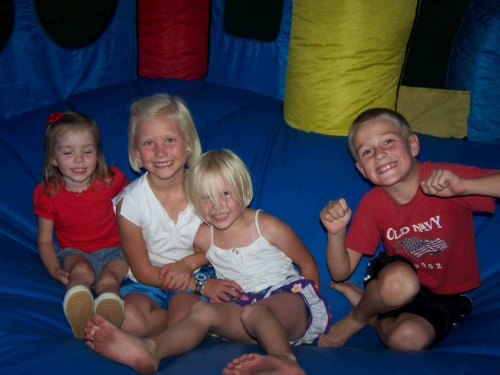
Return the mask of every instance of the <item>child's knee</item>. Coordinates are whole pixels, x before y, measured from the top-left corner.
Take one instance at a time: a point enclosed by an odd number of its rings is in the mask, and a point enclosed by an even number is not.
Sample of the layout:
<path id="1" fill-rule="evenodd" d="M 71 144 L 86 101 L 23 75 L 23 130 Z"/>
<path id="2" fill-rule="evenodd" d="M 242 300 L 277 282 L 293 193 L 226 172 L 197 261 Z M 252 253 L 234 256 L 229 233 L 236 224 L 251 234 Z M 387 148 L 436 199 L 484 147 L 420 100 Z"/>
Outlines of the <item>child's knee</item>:
<path id="1" fill-rule="evenodd" d="M 170 299 L 168 303 L 168 321 L 167 323 L 169 327 L 175 324 L 181 320 L 188 315 L 192 306 L 200 300 L 191 293 L 178 293 L 173 295 Z"/>
<path id="2" fill-rule="evenodd" d="M 422 317 L 418 317 L 418 321 L 408 320 L 404 320 L 395 326 L 395 327 L 388 339 L 387 346 L 392 349 L 401 350 L 425 350 L 431 345 L 434 340 L 435 336 L 434 330 L 430 323 L 426 321 Z"/>
<path id="3" fill-rule="evenodd" d="M 121 330 L 135 336 L 140 337 L 149 333 L 150 327 L 144 319 L 138 319 L 138 317 L 131 314 L 126 313 L 123 321 L 120 327 Z"/>
<path id="4" fill-rule="evenodd" d="M 264 313 L 268 311 L 268 310 L 264 305 L 260 304 L 250 304 L 252 305 L 247 305 L 242 308 L 240 314 L 240 319 L 242 323 L 248 322 L 256 316 L 260 317 L 262 313 Z"/>
<path id="5" fill-rule="evenodd" d="M 198 301 L 192 305 L 189 311 L 189 315 L 194 317 L 198 316 L 202 317 L 205 321 L 213 321 L 218 318 L 219 318 L 219 314 L 215 307 L 214 303 L 210 302 Z"/>
<path id="6" fill-rule="evenodd" d="M 121 283 L 126 276 L 128 272 L 128 265 L 126 261 L 120 260 L 113 260 L 104 266 L 101 272 L 101 277 L 112 278 L 116 280 Z"/>
<path id="7" fill-rule="evenodd" d="M 167 317 L 167 310 L 156 307 L 142 305 L 140 306 L 125 300 L 125 310 L 124 319 L 120 327 L 124 331 L 129 333 L 135 336 L 140 337 L 150 333 L 157 325 L 160 326 L 162 321 L 166 321 Z M 161 312 L 162 314 L 155 314 L 155 312 Z"/>
<path id="8" fill-rule="evenodd" d="M 72 267 L 70 270 L 70 277 L 78 276 L 84 276 L 87 278 L 91 278 L 93 281 L 95 278 L 95 276 L 93 268 L 88 262 L 80 261 L 82 262 L 76 262 Z"/>
<path id="9" fill-rule="evenodd" d="M 105 292 L 110 292 L 114 293 L 119 294 L 119 288 L 121 283 L 123 279 L 118 278 L 116 274 L 107 272 L 101 272 L 101 273 L 95 282 L 94 288 L 97 294 L 99 295 Z"/>
<path id="10" fill-rule="evenodd" d="M 420 283 L 416 273 L 409 265 L 400 262 L 396 262 L 385 267 L 380 273 L 378 278 L 380 282 L 380 292 L 381 298 L 385 300 L 388 305 L 404 305 L 412 300 L 420 290 Z"/>

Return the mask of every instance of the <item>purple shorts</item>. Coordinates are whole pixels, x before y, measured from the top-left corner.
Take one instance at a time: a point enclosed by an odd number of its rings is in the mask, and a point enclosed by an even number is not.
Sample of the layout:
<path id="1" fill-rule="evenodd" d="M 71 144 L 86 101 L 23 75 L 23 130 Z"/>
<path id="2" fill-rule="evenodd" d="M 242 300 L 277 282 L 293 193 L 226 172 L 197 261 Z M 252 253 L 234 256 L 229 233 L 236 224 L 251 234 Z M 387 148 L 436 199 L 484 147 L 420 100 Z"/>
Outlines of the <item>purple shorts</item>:
<path id="1" fill-rule="evenodd" d="M 242 306 L 250 305 L 278 293 L 297 293 L 301 295 L 306 305 L 308 312 L 308 321 L 307 328 L 303 336 L 290 344 L 295 345 L 299 345 L 303 343 L 311 343 L 321 334 L 328 332 L 330 328 L 332 315 L 328 302 L 321 295 L 317 286 L 314 281 L 305 279 L 301 276 L 291 276 L 279 284 L 260 291 L 242 293 L 239 299 L 232 297 L 230 302 L 234 302 Z"/>

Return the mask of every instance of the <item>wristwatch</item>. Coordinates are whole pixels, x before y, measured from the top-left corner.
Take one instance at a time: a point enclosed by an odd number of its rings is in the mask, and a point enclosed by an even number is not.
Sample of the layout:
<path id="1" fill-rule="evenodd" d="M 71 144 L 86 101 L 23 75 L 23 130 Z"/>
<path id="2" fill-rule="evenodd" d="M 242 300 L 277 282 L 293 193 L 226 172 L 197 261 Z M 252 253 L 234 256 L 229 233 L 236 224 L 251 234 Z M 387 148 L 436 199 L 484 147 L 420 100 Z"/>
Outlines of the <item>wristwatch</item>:
<path id="1" fill-rule="evenodd" d="M 195 274 L 195 279 L 196 285 L 195 290 L 195 294 L 200 295 L 202 295 L 204 287 L 208 280 L 208 276 L 204 274 L 197 274 L 196 276 Z"/>

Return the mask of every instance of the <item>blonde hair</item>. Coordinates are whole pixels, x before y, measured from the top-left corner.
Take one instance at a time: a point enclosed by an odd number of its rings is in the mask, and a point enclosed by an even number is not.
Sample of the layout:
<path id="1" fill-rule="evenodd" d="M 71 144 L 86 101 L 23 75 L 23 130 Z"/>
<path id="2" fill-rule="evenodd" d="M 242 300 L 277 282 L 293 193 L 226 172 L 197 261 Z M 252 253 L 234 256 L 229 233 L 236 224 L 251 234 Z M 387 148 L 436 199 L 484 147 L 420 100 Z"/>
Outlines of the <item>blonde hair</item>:
<path id="1" fill-rule="evenodd" d="M 212 200 L 224 187 L 224 180 L 231 185 L 240 202 L 243 207 L 247 207 L 253 198 L 253 190 L 250 172 L 245 164 L 233 151 L 226 149 L 209 151 L 203 154 L 198 160 L 188 171 L 186 177 L 186 188 L 189 201 L 197 214 L 201 217 L 201 206 L 200 202 L 202 197 L 209 196 Z"/>
<path id="2" fill-rule="evenodd" d="M 139 99 L 131 105 L 131 114 L 128 131 L 128 152 L 129 162 L 133 170 L 139 173 L 143 166 L 141 160 L 136 156 L 137 146 L 137 127 L 141 122 L 152 119 L 160 114 L 164 114 L 178 123 L 181 129 L 186 136 L 188 145 L 190 149 L 186 164 L 189 168 L 199 157 L 201 153 L 201 145 L 199 137 L 190 112 L 184 101 L 178 97 L 164 93 L 160 93 Z"/>
<path id="3" fill-rule="evenodd" d="M 409 124 L 405 117 L 399 113 L 390 109 L 384 108 L 373 108 L 365 111 L 360 114 L 353 122 L 349 130 L 348 137 L 348 147 L 351 154 L 356 161 L 359 161 L 359 156 L 358 156 L 353 144 L 354 136 L 359 127 L 364 123 L 373 119 L 385 117 L 386 118 L 396 125 L 401 131 L 401 135 L 406 139 L 413 133 Z"/>
<path id="4" fill-rule="evenodd" d="M 96 168 L 92 176 L 91 184 L 97 179 L 108 185 L 113 181 L 114 174 L 107 166 L 103 152 L 101 135 L 98 127 L 95 121 L 91 118 L 81 113 L 74 111 L 69 111 L 60 114 L 60 118 L 53 122 L 49 123 L 46 129 L 44 139 L 44 146 L 45 154 L 42 168 L 41 179 L 41 183 L 44 190 L 48 195 L 53 195 L 57 193 L 60 185 L 63 181 L 61 172 L 58 167 L 53 164 L 56 142 L 59 137 L 72 132 L 88 131 L 93 138 L 95 143 L 97 161 Z"/>

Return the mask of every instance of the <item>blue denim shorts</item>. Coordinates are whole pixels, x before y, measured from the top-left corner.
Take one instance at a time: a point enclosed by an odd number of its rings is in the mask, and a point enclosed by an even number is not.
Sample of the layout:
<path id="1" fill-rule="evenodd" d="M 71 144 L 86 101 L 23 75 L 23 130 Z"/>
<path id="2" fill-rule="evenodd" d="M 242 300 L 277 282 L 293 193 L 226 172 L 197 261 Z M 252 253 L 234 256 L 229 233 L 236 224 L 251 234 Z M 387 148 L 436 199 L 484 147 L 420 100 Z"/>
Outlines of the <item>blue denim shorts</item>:
<path id="1" fill-rule="evenodd" d="M 56 252 L 59 261 L 62 265 L 63 258 L 69 255 L 76 254 L 82 256 L 88 260 L 91 264 L 94 270 L 95 276 L 97 278 L 106 264 L 114 260 L 126 260 L 121 247 L 117 246 L 115 247 L 105 248 L 89 253 L 83 252 L 79 250 L 71 248 L 59 249 Z"/>
<path id="2" fill-rule="evenodd" d="M 162 308 L 167 308 L 169 300 L 175 294 L 180 292 L 178 291 L 163 291 L 162 289 L 137 282 L 127 278 L 120 289 L 120 294 L 122 298 L 127 295 L 133 293 L 137 293 L 145 295 L 152 299 L 156 304 Z M 192 274 L 194 275 L 199 274 L 204 274 L 211 278 L 215 278 L 215 273 L 212 267 L 204 266 Z M 180 293 L 186 292 L 195 294 L 193 290 L 185 290 Z M 201 300 L 206 302 L 208 299 L 200 295 Z"/>

